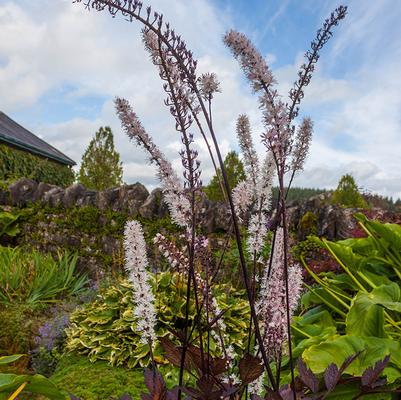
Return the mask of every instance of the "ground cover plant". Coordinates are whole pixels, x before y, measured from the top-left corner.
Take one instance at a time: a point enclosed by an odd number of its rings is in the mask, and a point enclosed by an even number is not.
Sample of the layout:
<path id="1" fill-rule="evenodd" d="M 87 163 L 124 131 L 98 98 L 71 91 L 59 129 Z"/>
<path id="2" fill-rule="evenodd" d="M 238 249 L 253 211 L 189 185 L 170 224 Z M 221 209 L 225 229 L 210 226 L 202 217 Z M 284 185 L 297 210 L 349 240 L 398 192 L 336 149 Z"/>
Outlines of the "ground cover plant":
<path id="1" fill-rule="evenodd" d="M 93 302 L 78 308 L 71 316 L 71 324 L 67 331 L 67 349 L 75 351 L 81 354 L 87 354 L 90 361 L 105 360 L 116 366 L 124 365 L 130 368 L 150 365 L 151 357 L 149 345 L 141 340 L 141 335 L 137 331 L 136 319 L 134 315 L 134 300 L 132 284 L 125 280 L 116 285 L 108 288 Z M 150 276 L 151 285 L 155 294 L 155 305 L 157 314 L 156 331 L 158 337 L 165 338 L 171 331 L 180 329 L 186 319 L 185 282 L 177 273 L 164 272 L 159 274 Z M 214 287 L 214 294 L 218 307 L 226 310 L 224 321 L 227 340 L 237 353 L 241 353 L 241 348 L 247 337 L 246 329 L 249 319 L 249 308 L 244 296 L 244 291 L 234 289 L 227 284 Z M 192 295 L 189 307 L 188 323 L 194 327 L 194 337 L 198 336 L 196 325 L 196 309 L 194 296 Z M 161 364 L 169 364 L 164 356 L 160 343 L 153 347 L 153 357 Z M 222 350 L 216 338 L 211 337 L 209 345 L 212 354 L 222 356 Z M 198 345 L 198 341 L 193 342 Z"/>

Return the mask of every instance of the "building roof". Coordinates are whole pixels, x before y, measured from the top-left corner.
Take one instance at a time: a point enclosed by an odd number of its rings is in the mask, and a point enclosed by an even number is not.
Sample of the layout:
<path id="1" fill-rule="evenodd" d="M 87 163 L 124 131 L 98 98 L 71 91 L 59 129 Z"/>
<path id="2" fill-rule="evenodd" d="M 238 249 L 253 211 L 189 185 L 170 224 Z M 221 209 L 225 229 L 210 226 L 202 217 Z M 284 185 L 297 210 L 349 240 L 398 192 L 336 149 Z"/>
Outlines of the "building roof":
<path id="1" fill-rule="evenodd" d="M 40 156 L 45 157 L 60 163 L 71 166 L 76 164 L 74 161 L 61 152 L 20 125 L 5 114 L 0 111 L 0 142 L 3 142 L 15 147 Z"/>

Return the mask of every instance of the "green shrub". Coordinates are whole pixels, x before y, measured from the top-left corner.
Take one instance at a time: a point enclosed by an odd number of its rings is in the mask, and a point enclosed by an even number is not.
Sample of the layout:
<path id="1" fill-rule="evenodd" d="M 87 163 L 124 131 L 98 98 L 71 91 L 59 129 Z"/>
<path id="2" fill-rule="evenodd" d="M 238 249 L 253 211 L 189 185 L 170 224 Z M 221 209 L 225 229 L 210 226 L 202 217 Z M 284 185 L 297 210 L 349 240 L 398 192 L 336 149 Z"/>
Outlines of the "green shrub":
<path id="1" fill-rule="evenodd" d="M 98 361 L 91 363 L 87 357 L 83 357 L 71 355 L 67 355 L 61 359 L 55 373 L 51 379 L 57 386 L 64 389 L 73 394 L 82 400 L 100 400 L 117 399 L 125 393 L 131 395 L 133 399 L 139 399 L 141 394 L 145 389 L 142 369 L 134 369 L 130 370 L 120 367 L 115 367 L 111 368 L 108 362 L 104 361 Z"/>
<path id="2" fill-rule="evenodd" d="M 122 281 L 119 285 L 113 286 L 108 289 L 94 302 L 77 309 L 70 317 L 71 327 L 67 328 L 67 349 L 87 355 L 91 361 L 106 360 L 117 366 L 125 365 L 130 368 L 149 365 L 150 357 L 148 345 L 140 343 L 140 336 L 135 329 L 136 325 L 133 311 L 132 286 L 126 281 Z M 165 272 L 153 277 L 153 285 L 156 297 L 156 304 L 158 321 L 156 331 L 158 336 L 165 336 L 172 331 L 179 331 L 184 327 L 185 317 L 185 303 L 186 283 L 183 278 L 176 274 Z M 249 313 L 248 304 L 244 297 L 244 291 L 235 290 L 228 285 L 218 285 L 214 293 L 218 304 L 221 310 L 226 310 L 223 319 L 227 329 L 225 333 L 227 340 L 239 352 L 247 338 L 247 328 L 249 321 Z M 161 346 L 157 346 L 154 352 L 156 361 L 160 363 L 167 363 L 162 356 Z M 189 326 L 194 326 L 195 306 L 193 299 L 190 303 L 190 313 Z M 213 354 L 220 354 L 219 345 L 210 337 L 210 349 Z"/>
<path id="3" fill-rule="evenodd" d="M 0 144 L 0 181 L 12 182 L 23 177 L 29 178 L 38 182 L 44 182 L 64 187 L 71 185 L 75 179 L 73 170 L 68 166 L 57 163 L 45 158 L 39 157 L 27 152 L 12 148 L 6 145 Z"/>
<path id="4" fill-rule="evenodd" d="M 299 222 L 298 225 L 298 235 L 299 237 L 304 239 L 309 235 L 313 235 L 317 234 L 317 229 L 318 219 L 316 215 L 312 212 L 311 211 L 307 211 L 302 217 Z"/>
<path id="5" fill-rule="evenodd" d="M 57 261 L 50 255 L 44 255 L 36 251 L 27 252 L 25 249 L 20 248 L 0 247 L 0 304 L 7 305 L 19 303 L 35 306 L 41 303 L 48 302 L 53 302 L 57 299 L 67 296 L 75 295 L 79 293 L 83 290 L 87 280 L 86 276 L 76 273 L 76 266 L 77 256 L 70 254 L 63 254 L 59 253 Z"/>
<path id="6" fill-rule="evenodd" d="M 366 208 L 367 204 L 358 189 L 358 187 L 352 175 L 348 174 L 342 176 L 335 191 L 333 192 L 332 199 L 332 203 L 340 205 L 344 207 L 353 208 Z"/>

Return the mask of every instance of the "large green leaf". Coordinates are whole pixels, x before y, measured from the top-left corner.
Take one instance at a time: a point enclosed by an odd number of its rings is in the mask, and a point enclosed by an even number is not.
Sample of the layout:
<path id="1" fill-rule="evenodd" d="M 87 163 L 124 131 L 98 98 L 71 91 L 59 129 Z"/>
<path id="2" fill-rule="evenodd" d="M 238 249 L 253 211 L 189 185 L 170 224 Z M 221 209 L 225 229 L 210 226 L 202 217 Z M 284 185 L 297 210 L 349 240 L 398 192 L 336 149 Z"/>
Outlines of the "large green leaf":
<path id="1" fill-rule="evenodd" d="M 45 377 L 41 375 L 27 375 L 5 374 L 0 374 L 0 393 L 6 393 L 11 394 L 21 386 L 24 382 L 28 382 L 27 387 L 26 385 L 23 392 L 29 392 L 45 396 L 49 399 L 54 400 L 65 400 L 69 399 L 68 394 L 59 390 L 50 380 Z"/>
<path id="2" fill-rule="evenodd" d="M 324 239 L 324 243 L 328 250 L 348 269 L 352 272 L 357 272 L 360 268 L 360 266 L 363 260 L 363 257 L 353 252 L 352 248 L 348 246 L 344 245 L 340 243 L 336 243 L 325 240 Z"/>
<path id="3" fill-rule="evenodd" d="M 0 357 L 0 365 L 8 364 L 16 361 L 25 355 L 21 354 L 15 354 L 17 355 L 4 356 Z"/>
<path id="4" fill-rule="evenodd" d="M 369 293 L 359 292 L 353 300 L 352 305 L 346 318 L 346 333 L 350 335 L 370 336 L 374 336 L 382 338 L 386 336 L 384 328 L 384 309 L 370 300 Z"/>
<path id="5" fill-rule="evenodd" d="M 394 282 L 387 285 L 382 285 L 374 289 L 369 293 L 361 292 L 356 295 L 353 302 L 346 319 L 346 333 L 352 335 L 386 337 L 384 329 L 384 308 L 394 311 L 401 312 L 401 291 L 399 286 Z"/>
<path id="6" fill-rule="evenodd" d="M 400 343 L 394 340 L 373 337 L 362 337 L 346 335 L 347 336 L 335 336 L 322 343 L 312 346 L 303 352 L 302 357 L 310 369 L 315 373 L 323 373 L 328 366 L 333 363 L 340 367 L 347 358 L 361 352 L 359 356 L 352 362 L 345 372 L 355 376 L 361 376 L 366 369 L 385 357 L 390 354 L 390 363 L 400 368 L 401 367 L 400 358 L 401 350 Z"/>

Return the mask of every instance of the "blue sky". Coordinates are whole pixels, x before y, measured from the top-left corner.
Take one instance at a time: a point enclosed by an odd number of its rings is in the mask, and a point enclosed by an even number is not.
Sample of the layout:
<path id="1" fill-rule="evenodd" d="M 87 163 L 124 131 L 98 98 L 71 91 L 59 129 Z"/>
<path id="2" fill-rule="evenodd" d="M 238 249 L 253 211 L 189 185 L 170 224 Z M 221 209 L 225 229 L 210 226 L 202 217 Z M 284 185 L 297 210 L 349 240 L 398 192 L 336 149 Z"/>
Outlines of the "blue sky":
<path id="1" fill-rule="evenodd" d="M 144 167 L 145 156 L 125 138 L 114 112 L 112 101 L 117 94 L 130 100 L 149 131 L 178 169 L 180 163 L 177 153 L 180 146 L 172 121 L 162 103 L 163 94 L 157 74 L 142 47 L 138 26 L 108 15 L 85 11 L 83 7 L 68 0 L 0 0 L 0 109 L 78 162 L 95 131 L 102 125 L 110 125 L 114 132 L 117 150 L 121 153 L 124 166 L 124 180 L 129 183 L 140 181 L 151 187 L 157 185 L 152 167 Z M 315 134 L 310 154 L 304 173 L 297 177 L 296 185 L 333 188 L 342 174 L 352 172 L 364 190 L 401 198 L 401 170 L 398 165 L 401 149 L 401 19 L 401 2 L 355 0 L 342 2 L 349 6 L 349 13 L 324 50 L 311 85 L 307 89 L 300 115 L 309 115 L 315 122 Z M 239 113 L 249 113 L 256 143 L 263 128 L 256 98 L 252 94 L 238 66 L 222 43 L 221 38 L 226 30 L 232 28 L 245 32 L 267 59 L 279 83 L 279 89 L 284 98 L 294 80 L 304 52 L 324 19 L 339 3 L 329 0 L 166 0 L 151 1 L 182 35 L 199 60 L 199 68 L 202 72 L 213 71 L 219 76 L 223 92 L 215 100 L 215 120 L 223 152 L 236 149 L 235 120 Z M 203 158 L 203 179 L 206 183 L 213 172 L 203 145 L 198 142 L 200 154 Z M 258 152 L 263 155 L 263 145 L 257 144 Z"/>

